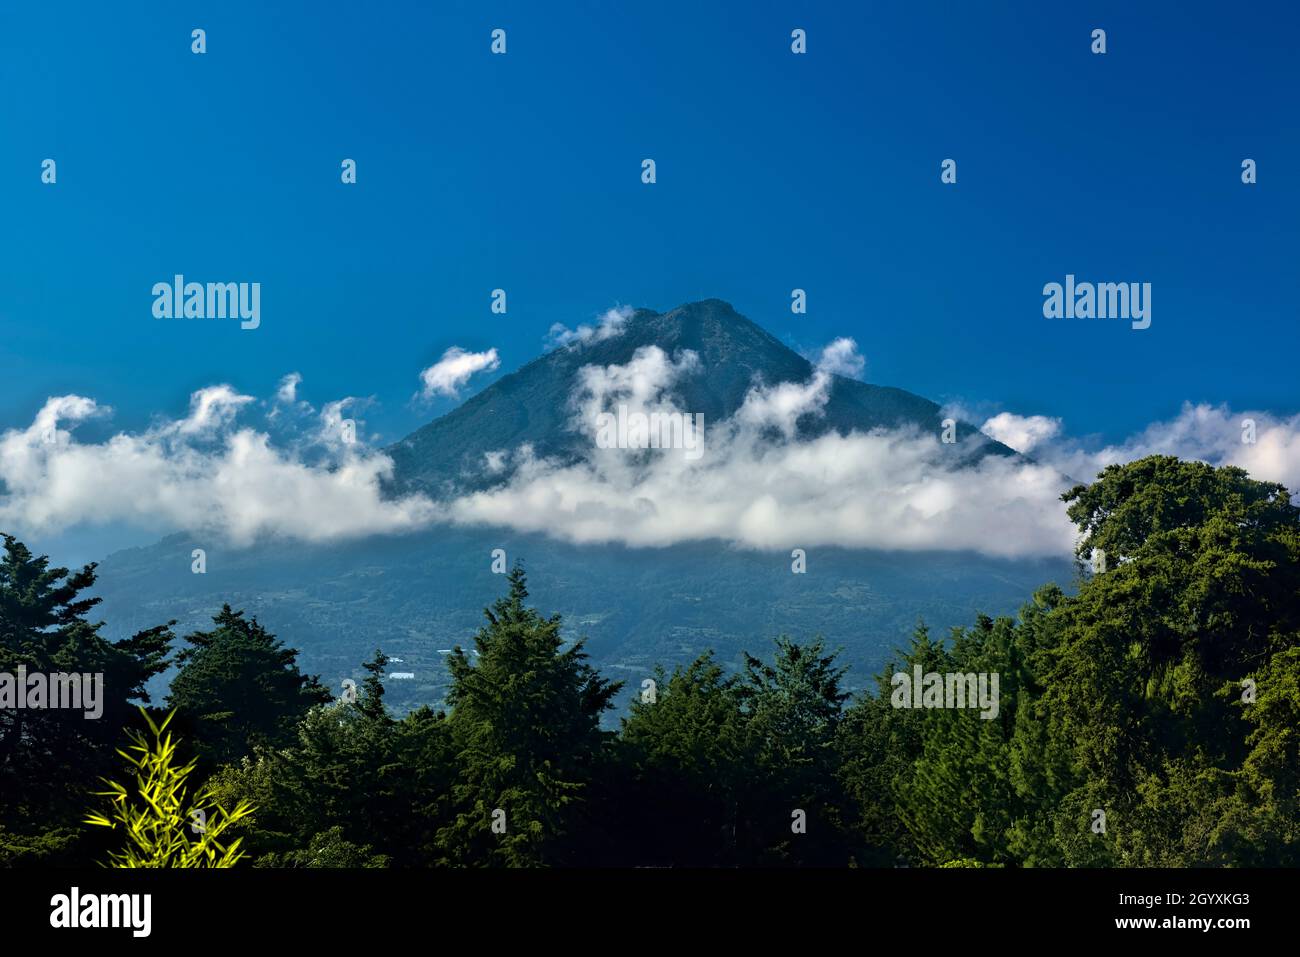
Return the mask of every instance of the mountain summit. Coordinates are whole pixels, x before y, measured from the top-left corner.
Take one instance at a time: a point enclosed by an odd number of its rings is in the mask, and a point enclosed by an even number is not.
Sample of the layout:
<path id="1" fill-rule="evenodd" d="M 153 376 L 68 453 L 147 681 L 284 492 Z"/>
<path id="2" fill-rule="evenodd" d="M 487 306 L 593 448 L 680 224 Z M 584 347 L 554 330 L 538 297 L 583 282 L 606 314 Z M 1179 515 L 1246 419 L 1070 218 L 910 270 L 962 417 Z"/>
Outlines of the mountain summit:
<path id="1" fill-rule="evenodd" d="M 815 373 L 813 364 L 720 299 L 706 299 L 659 313 L 646 309 L 633 310 L 615 329 L 604 330 L 556 348 L 491 385 L 453 411 L 419 429 L 386 450 L 395 462 L 394 488 L 402 492 L 422 491 L 435 497 L 492 483 L 484 468 L 485 454 L 530 445 L 538 456 L 568 462 L 580 459 L 590 440 L 571 430 L 571 400 L 583 366 L 626 366 L 642 347 L 656 346 L 671 357 L 691 350 L 699 357 L 699 369 L 673 387 L 684 411 L 703 414 L 707 425 L 733 417 L 755 384 L 806 383 Z M 841 433 L 910 427 L 937 435 L 942 427 L 939 405 L 902 389 L 873 385 L 835 374 L 823 416 L 807 416 L 799 422 L 801 438 L 812 437 L 832 430 Z M 971 445 L 974 454 L 1016 454 L 963 422 L 956 429 L 958 442 Z"/>

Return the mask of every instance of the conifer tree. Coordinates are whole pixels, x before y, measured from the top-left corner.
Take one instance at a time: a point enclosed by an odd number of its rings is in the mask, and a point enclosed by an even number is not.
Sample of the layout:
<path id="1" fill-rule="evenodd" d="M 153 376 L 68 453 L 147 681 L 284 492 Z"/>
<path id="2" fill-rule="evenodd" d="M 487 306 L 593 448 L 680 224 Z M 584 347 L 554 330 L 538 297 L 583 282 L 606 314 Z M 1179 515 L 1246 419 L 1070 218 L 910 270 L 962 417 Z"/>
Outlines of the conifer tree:
<path id="1" fill-rule="evenodd" d="M 835 773 L 838 761 L 835 743 L 843 706 L 850 695 L 839 688 L 845 672 L 819 638 L 804 646 L 784 636 L 777 638 L 773 665 L 746 653 L 746 681 L 739 687 L 755 752 L 754 808 L 751 812 L 753 858 L 764 863 L 846 864 L 848 856 L 841 828 L 845 813 L 845 801 Z M 791 820 L 795 814 L 803 815 L 797 832 Z"/>
<path id="2" fill-rule="evenodd" d="M 315 676 L 302 675 L 296 663 L 297 651 L 286 646 L 255 619 L 249 620 L 226 604 L 213 619 L 216 626 L 212 631 L 191 633 L 184 638 L 190 645 L 179 652 L 176 659 L 181 668 L 173 679 L 167 703 L 191 725 L 187 734 L 201 758 L 213 766 L 236 761 L 259 746 L 280 747 L 293 742 L 297 725 L 313 705 L 331 701 L 331 695 Z"/>
<path id="3" fill-rule="evenodd" d="M 258 805 L 256 818 L 240 825 L 248 852 L 257 866 L 300 867 L 337 867 L 428 866 L 446 860 L 436 840 L 437 831 L 449 822 L 448 803 L 453 772 L 451 743 L 445 716 L 422 707 L 395 721 L 383 706 L 382 670 L 388 659 L 378 650 L 363 667 L 368 673 L 357 701 L 315 706 L 298 725 L 295 741 L 288 747 L 258 749 L 255 755 L 220 771 L 213 780 L 213 791 L 228 805 L 244 799 Z"/>
<path id="4" fill-rule="evenodd" d="M 138 720 L 134 702 L 148 702 L 147 681 L 165 670 L 172 635 L 170 623 L 144 630 L 125 640 L 110 642 L 99 633 L 103 623 L 92 622 L 87 616 L 101 599 L 85 595 L 96 579 L 94 563 L 74 572 L 62 567 L 50 568 L 47 557 L 38 557 L 12 536 L 4 535 L 4 555 L 0 560 L 0 671 L 16 677 L 22 665 L 28 674 L 74 673 L 91 677 L 98 687 L 97 717 L 88 720 L 84 709 L 17 709 L 10 703 L 0 709 L 0 865 L 11 859 L 58 860 L 84 837 L 78 824 L 82 792 L 70 782 L 92 782 L 116 768 L 115 746 L 123 727 Z"/>
<path id="5" fill-rule="evenodd" d="M 508 575 L 509 593 L 484 612 L 488 623 L 475 635 L 473 656 L 458 646 L 447 660 L 453 683 L 447 700 L 451 707 L 450 725 L 459 772 L 453 791 L 456 813 L 453 821 L 439 837 L 452 863 L 530 866 L 565 862 L 583 806 L 609 736 L 600 729 L 600 719 L 620 685 L 603 680 L 587 663 L 582 640 L 566 646 L 560 632 L 561 616 L 545 618 L 524 604 L 528 594 L 524 570 L 517 564 Z"/>
<path id="6" fill-rule="evenodd" d="M 618 806 L 623 816 L 621 831 L 630 863 L 669 866 L 731 866 L 746 860 L 751 844 L 748 829 L 755 749 L 738 677 L 726 674 L 709 651 L 668 677 L 661 667 L 655 672 L 655 698 L 636 698 L 624 722 L 618 748 L 623 776 Z"/>

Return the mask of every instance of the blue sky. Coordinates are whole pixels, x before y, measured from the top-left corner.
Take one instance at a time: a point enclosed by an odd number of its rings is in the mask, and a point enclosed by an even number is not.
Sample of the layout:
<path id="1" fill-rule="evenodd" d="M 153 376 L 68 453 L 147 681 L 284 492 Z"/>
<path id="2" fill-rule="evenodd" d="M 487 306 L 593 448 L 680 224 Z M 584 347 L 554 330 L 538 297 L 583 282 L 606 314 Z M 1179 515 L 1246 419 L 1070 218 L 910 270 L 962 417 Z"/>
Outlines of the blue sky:
<path id="1" fill-rule="evenodd" d="M 373 3 L 335 8 L 317 3 L 144 3 L 122 10 L 98 3 L 7 4 L 0 12 L 0 429 L 26 426 L 48 395 L 77 393 L 114 407 L 113 429 L 142 428 L 154 414 L 182 415 L 191 391 L 219 382 L 265 397 L 288 371 L 303 374 L 302 396 L 318 404 L 347 395 L 377 397 L 367 424 L 392 441 L 455 404 L 411 405 L 420 372 L 451 346 L 500 350 L 502 375 L 538 355 L 550 324 L 588 321 L 617 303 L 664 309 L 698 298 L 718 297 L 805 351 L 844 334 L 858 340 L 869 380 L 947 399 L 1063 418 L 1069 431 L 1118 439 L 1197 400 L 1294 414 L 1298 187 L 1296 8 L 1288 3 L 1240 9 L 1183 3 L 763 3 L 644 3 Z M 179 272 L 194 280 L 261 282 L 262 327 L 154 320 L 150 287 Z M 1153 326 L 1043 319 L 1041 287 L 1069 272 L 1082 279 L 1152 283 Z M 808 290 L 808 315 L 789 313 L 791 288 Z M 508 54 L 491 56 L 489 32 L 507 29 Z M 342 158 L 358 161 L 358 184 L 339 183 Z M 489 312 L 491 289 L 507 289 L 509 313 Z M 958 185 L 940 184 L 940 162 L 957 159 Z M 790 53 L 792 28 L 807 29 L 808 54 Z M 57 159 L 58 184 L 40 183 L 40 162 Z M 1258 185 L 1241 184 L 1240 162 L 1258 161 Z M 192 28 L 207 30 L 208 53 L 190 53 Z M 1107 55 L 1089 52 L 1094 27 L 1107 30 Z M 640 183 L 644 157 L 657 160 L 658 183 Z"/>

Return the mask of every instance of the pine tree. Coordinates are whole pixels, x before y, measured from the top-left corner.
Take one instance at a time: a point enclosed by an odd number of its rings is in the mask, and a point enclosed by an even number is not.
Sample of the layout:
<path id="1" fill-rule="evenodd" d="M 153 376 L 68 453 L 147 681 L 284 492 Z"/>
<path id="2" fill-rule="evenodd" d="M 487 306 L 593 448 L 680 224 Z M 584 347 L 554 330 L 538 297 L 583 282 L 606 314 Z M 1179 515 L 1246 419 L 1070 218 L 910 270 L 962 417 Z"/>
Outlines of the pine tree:
<path id="1" fill-rule="evenodd" d="M 201 758 L 213 766 L 236 761 L 259 746 L 278 747 L 293 742 L 297 724 L 313 705 L 331 701 L 331 695 L 315 676 L 302 675 L 296 664 L 297 650 L 288 648 L 257 621 L 225 605 L 214 618 L 214 630 L 189 634 L 185 639 L 191 645 L 178 653 L 176 661 L 181 666 L 172 683 L 167 703 L 191 725 L 188 734 Z"/>
<path id="2" fill-rule="evenodd" d="M 850 696 L 839 688 L 846 669 L 835 664 L 835 653 L 827 653 L 821 638 L 803 646 L 783 636 L 776 640 L 776 652 L 772 666 L 746 653 L 746 682 L 739 686 L 756 755 L 752 819 L 752 857 L 760 862 L 834 865 L 847 863 L 848 854 L 841 829 L 847 805 L 835 772 L 839 757 L 834 748 L 844 703 Z M 797 812 L 803 815 L 801 833 L 792 830 L 792 816 Z"/>
<path id="3" fill-rule="evenodd" d="M 709 652 L 667 677 L 661 667 L 655 673 L 656 695 L 634 700 L 621 732 L 618 751 L 621 771 L 618 799 L 610 804 L 619 809 L 621 842 L 627 863 L 669 866 L 727 866 L 741 863 L 750 855 L 749 812 L 755 777 L 755 750 L 738 677 L 726 673 Z"/>
<path id="4" fill-rule="evenodd" d="M 545 619 L 524 603 L 528 595 L 524 570 L 517 564 L 509 574 L 509 593 L 484 612 L 488 623 L 476 634 L 474 656 L 457 646 L 448 661 L 452 679 L 450 725 L 460 771 L 453 791 L 456 819 L 439 834 L 452 863 L 528 866 L 563 862 L 569 854 L 565 844 L 581 824 L 582 807 L 609 736 L 600 730 L 600 718 L 620 686 L 601 679 L 587 664 L 582 640 L 565 647 L 559 615 Z"/>

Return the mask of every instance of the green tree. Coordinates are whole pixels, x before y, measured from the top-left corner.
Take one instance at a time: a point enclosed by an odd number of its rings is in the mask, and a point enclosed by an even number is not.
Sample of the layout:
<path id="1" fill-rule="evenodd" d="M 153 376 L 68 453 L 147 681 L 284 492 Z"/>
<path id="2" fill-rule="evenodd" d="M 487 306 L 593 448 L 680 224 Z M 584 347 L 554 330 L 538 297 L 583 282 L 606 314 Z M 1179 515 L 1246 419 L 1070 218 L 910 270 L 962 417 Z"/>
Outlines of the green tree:
<path id="1" fill-rule="evenodd" d="M 842 774 L 858 808 L 858 825 L 870 840 L 883 835 L 910 861 L 1069 866 L 1208 866 L 1296 861 L 1298 791 L 1296 718 L 1300 713 L 1300 601 L 1300 515 L 1283 486 L 1251 480 L 1244 471 L 1153 457 L 1106 469 L 1092 485 L 1074 487 L 1062 497 L 1079 529 L 1078 558 L 1104 557 L 1071 598 L 1052 585 L 1039 590 L 1017 620 L 979 618 L 971 629 L 955 629 L 950 643 L 934 643 L 921 634 L 903 658 L 904 669 L 920 663 L 925 672 L 998 672 L 1001 701 L 997 720 L 979 721 L 960 709 L 900 710 L 885 707 L 887 671 L 878 679 L 882 693 L 851 708 L 841 735 Z"/>
<path id="2" fill-rule="evenodd" d="M 172 635 L 170 623 L 139 632 L 130 638 L 112 643 L 99 633 L 103 625 L 86 618 L 101 599 L 85 594 L 95 583 L 94 563 L 72 573 L 61 567 L 50 568 L 47 557 L 38 557 L 12 536 L 4 535 L 4 555 L 0 560 L 0 672 L 16 676 L 21 665 L 30 674 L 78 673 L 96 678 L 99 716 L 90 719 L 80 710 L 0 708 L 0 863 L 16 860 L 71 862 L 83 840 L 81 796 L 68 782 L 91 781 L 110 772 L 115 765 L 114 745 L 121 728 L 136 719 L 134 701 L 148 702 L 147 681 L 165 670 Z"/>
<path id="3" fill-rule="evenodd" d="M 453 790 L 455 817 L 439 836 L 453 863 L 522 866 L 559 863 L 569 858 L 587 794 L 603 756 L 608 735 L 601 731 L 600 720 L 621 684 L 607 682 L 588 666 L 582 640 L 565 647 L 559 615 L 546 619 L 524 604 L 528 594 L 523 568 L 517 566 L 509 573 L 509 593 L 484 612 L 488 623 L 476 634 L 474 655 L 457 646 L 448 660 L 452 681 L 449 719 L 459 773 Z"/>
<path id="4" fill-rule="evenodd" d="M 901 821 L 899 792 L 910 778 L 914 763 L 922 753 L 923 712 L 891 706 L 892 675 L 919 663 L 925 671 L 934 670 L 945 660 L 942 643 L 932 639 L 926 626 L 918 622 L 907 649 L 898 652 L 899 660 L 888 663 L 877 676 L 875 694 L 862 694 L 847 710 L 837 736 L 840 781 L 851 803 L 851 817 L 846 821 L 857 836 L 854 863 L 871 866 L 888 866 L 921 860 L 915 840 Z"/>
<path id="5" fill-rule="evenodd" d="M 827 652 L 820 637 L 804 646 L 784 636 L 778 638 L 772 665 L 745 653 L 746 680 L 739 688 L 755 753 L 755 807 L 752 813 L 754 859 L 761 862 L 833 865 L 846 863 L 848 857 L 842 828 L 847 804 L 836 774 L 839 756 L 835 748 L 844 702 L 851 696 L 840 687 L 846 669 L 836 664 L 836 654 Z M 793 814 L 802 813 L 800 832 L 793 830 Z"/>
<path id="6" fill-rule="evenodd" d="M 292 743 L 298 723 L 313 706 L 330 701 L 331 695 L 315 676 L 302 675 L 296 664 L 297 650 L 286 647 L 255 619 L 249 620 L 226 604 L 213 619 L 216 626 L 212 631 L 191 633 L 184 638 L 190 647 L 182 649 L 175 658 L 181 667 L 173 679 L 167 703 L 188 721 L 199 757 L 214 766 L 236 761 L 259 746 L 278 747 Z"/>
<path id="7" fill-rule="evenodd" d="M 628 863 L 661 865 L 716 866 L 737 864 L 746 857 L 750 841 L 746 832 L 754 749 L 738 677 L 726 674 L 709 651 L 668 677 L 662 668 L 656 669 L 654 696 L 643 695 L 634 700 L 622 727 L 618 749 L 621 774 L 616 802 L 622 823 L 618 828 Z"/>
<path id="8" fill-rule="evenodd" d="M 382 670 L 388 658 L 380 651 L 362 667 L 369 673 L 356 702 L 314 707 L 298 725 L 295 742 L 287 748 L 265 748 L 218 773 L 213 788 L 228 804 L 243 797 L 259 805 L 259 815 L 244 828 L 247 847 L 257 866 L 317 867 L 338 866 L 417 866 L 433 864 L 445 858 L 435 836 L 449 821 L 449 794 L 454 774 L 452 745 L 445 715 L 421 707 L 398 722 L 388 715 L 383 705 Z"/>
<path id="9" fill-rule="evenodd" d="M 1294 797 L 1294 760 L 1268 760 L 1287 739 L 1276 718 L 1287 713 L 1300 621 L 1300 514 L 1284 486 L 1252 480 L 1243 470 L 1156 456 L 1104 470 L 1093 484 L 1075 487 L 1063 496 L 1080 531 L 1079 557 L 1099 548 L 1106 553 L 1105 570 L 1093 575 L 1059 611 L 1062 645 L 1045 694 L 1044 707 L 1060 716 L 1062 734 L 1070 741 L 1085 800 L 1068 802 L 1071 819 L 1057 830 L 1080 833 L 1090 807 L 1106 811 L 1108 855 L 1098 858 L 1090 849 L 1100 842 L 1075 840 L 1067 862 L 1159 866 L 1210 866 L 1232 863 L 1286 844 L 1286 827 L 1274 813 L 1280 832 L 1264 826 L 1270 816 L 1255 816 L 1249 835 L 1241 832 L 1243 794 L 1271 796 L 1277 813 Z M 1243 683 L 1251 678 L 1260 686 L 1261 701 L 1243 703 Z"/>

